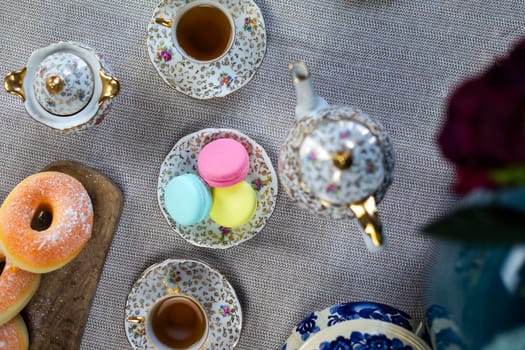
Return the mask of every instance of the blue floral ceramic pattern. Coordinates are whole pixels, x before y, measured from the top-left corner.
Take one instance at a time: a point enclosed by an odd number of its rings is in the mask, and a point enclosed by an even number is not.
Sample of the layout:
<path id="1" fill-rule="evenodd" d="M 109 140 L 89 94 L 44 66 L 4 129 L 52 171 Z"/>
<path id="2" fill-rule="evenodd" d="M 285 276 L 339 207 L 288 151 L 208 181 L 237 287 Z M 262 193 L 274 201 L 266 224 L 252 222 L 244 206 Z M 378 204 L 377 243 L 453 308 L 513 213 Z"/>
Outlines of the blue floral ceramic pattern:
<path id="1" fill-rule="evenodd" d="M 402 311 L 394 308 L 390 306 L 378 303 L 356 302 L 351 303 L 345 303 L 336 305 L 330 308 L 330 314 L 328 317 L 328 326 L 347 320 L 358 319 L 373 319 L 391 323 L 398 325 L 410 331 L 414 331 L 410 322 L 411 318 L 409 315 Z"/>
<path id="2" fill-rule="evenodd" d="M 368 302 L 353 302 L 339 304 L 318 312 L 311 313 L 295 326 L 294 334 L 304 343 L 313 334 L 317 333 L 322 330 L 344 321 L 358 319 L 369 319 L 382 321 L 398 325 L 410 331 L 413 331 L 415 324 L 411 317 L 406 313 L 390 306 L 378 303 Z M 283 346 L 282 350 L 287 350 L 288 343 Z"/>
<path id="3" fill-rule="evenodd" d="M 318 350 L 369 350 L 414 350 L 411 346 L 405 344 L 400 340 L 396 338 L 392 339 L 383 334 L 371 334 L 354 331 L 349 337 L 339 336 L 334 340 L 321 343 L 321 344 Z"/>
<path id="4" fill-rule="evenodd" d="M 318 317 L 315 313 L 311 313 L 311 314 L 301 321 L 296 327 L 296 331 L 300 334 L 303 341 L 307 340 L 311 333 L 316 333 L 321 329 L 316 325 L 316 321 Z"/>
<path id="5" fill-rule="evenodd" d="M 439 305 L 432 305 L 426 312 L 427 325 L 429 329 L 431 340 L 434 350 L 466 350 L 467 347 L 455 323 L 450 318 L 448 311 L 443 307 Z"/>

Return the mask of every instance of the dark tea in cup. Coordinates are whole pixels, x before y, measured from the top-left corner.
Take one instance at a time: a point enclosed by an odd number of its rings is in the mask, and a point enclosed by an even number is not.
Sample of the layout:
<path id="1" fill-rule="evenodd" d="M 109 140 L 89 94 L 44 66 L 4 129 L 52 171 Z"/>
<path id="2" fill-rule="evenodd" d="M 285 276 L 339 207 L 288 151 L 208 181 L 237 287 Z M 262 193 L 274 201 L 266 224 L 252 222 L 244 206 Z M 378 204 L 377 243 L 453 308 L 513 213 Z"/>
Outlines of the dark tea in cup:
<path id="1" fill-rule="evenodd" d="M 162 299 L 154 305 L 150 312 L 149 319 L 152 334 L 148 334 L 154 343 L 159 342 L 166 347 L 170 349 L 192 349 L 196 346 L 200 346 L 207 336 L 208 328 L 206 316 L 202 307 L 196 301 L 186 296 L 176 295 Z"/>
<path id="2" fill-rule="evenodd" d="M 182 54 L 197 61 L 204 62 L 208 62 L 213 61 L 223 56 L 230 48 L 232 44 L 234 35 L 234 26 L 233 21 L 227 10 L 221 7 L 218 3 L 211 1 L 196 1 L 181 8 L 177 14 L 174 26 L 174 40 Z"/>

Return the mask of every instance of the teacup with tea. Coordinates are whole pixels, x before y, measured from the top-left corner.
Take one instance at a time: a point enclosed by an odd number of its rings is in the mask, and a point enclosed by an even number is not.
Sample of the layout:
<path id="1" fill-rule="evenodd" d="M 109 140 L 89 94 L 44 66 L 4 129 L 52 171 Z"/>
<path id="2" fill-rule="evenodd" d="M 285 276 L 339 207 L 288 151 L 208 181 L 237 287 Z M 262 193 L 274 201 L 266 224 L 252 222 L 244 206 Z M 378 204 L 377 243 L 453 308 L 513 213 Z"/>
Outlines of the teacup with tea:
<path id="1" fill-rule="evenodd" d="M 175 14 L 173 19 L 156 18 L 157 23 L 171 28 L 172 32 L 172 39 L 175 47 L 184 58 L 199 64 L 205 64 L 212 63 L 219 60 L 228 53 L 235 39 L 235 24 L 229 10 L 217 1 L 203 0 L 197 0 L 181 6 Z"/>
<path id="2" fill-rule="evenodd" d="M 156 301 L 150 308 L 145 318 L 139 317 L 127 320 L 131 322 L 144 323 L 146 331 L 146 336 L 149 343 L 159 350 L 200 350 L 207 340 L 209 331 L 209 322 L 205 311 L 201 304 L 195 299 L 187 295 L 177 294 L 170 294 Z"/>

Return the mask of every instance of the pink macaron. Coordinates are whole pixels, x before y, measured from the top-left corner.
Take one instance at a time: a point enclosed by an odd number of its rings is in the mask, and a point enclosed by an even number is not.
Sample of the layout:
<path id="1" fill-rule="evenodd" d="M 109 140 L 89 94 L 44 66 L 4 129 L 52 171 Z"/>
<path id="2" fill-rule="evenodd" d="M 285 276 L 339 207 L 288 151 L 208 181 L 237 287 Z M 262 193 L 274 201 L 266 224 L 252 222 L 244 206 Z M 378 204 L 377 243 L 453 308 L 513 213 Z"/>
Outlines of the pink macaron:
<path id="1" fill-rule="evenodd" d="M 231 186 L 243 180 L 248 174 L 250 165 L 248 152 L 242 144 L 232 139 L 224 138 L 208 143 L 200 152 L 198 158 L 198 170 L 199 174 L 204 181 L 211 186 L 216 187 L 224 187 Z"/>

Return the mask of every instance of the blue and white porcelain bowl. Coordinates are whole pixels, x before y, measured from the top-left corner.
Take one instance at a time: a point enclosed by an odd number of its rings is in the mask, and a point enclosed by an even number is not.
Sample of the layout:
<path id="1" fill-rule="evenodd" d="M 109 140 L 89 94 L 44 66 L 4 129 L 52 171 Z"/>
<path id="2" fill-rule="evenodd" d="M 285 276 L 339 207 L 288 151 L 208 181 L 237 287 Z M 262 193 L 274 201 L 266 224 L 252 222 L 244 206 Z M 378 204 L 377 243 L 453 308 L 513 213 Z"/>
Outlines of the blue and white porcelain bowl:
<path id="1" fill-rule="evenodd" d="M 393 307 L 383 304 L 371 302 L 349 302 L 335 305 L 320 311 L 314 312 L 298 323 L 282 348 L 282 350 L 303 350 L 303 346 L 318 334 L 324 333 L 327 329 L 332 328 L 342 323 L 352 322 L 358 320 L 372 320 L 377 322 L 381 325 L 394 325 L 396 329 L 400 329 L 419 338 L 415 335 L 419 330 L 421 323 L 414 320 L 406 313 Z M 360 348 L 356 347 L 355 349 L 368 349 L 367 347 Z M 344 346 L 340 349 L 347 349 Z M 360 330 L 356 327 L 356 331 Z M 352 335 L 349 332 L 348 336 Z M 346 336 L 342 334 L 339 336 Z M 353 347 L 347 347 L 353 349 Z"/>
<path id="2" fill-rule="evenodd" d="M 314 335 L 298 349 L 301 350 L 380 350 L 431 350 L 424 341 L 413 333 L 400 326 L 395 324 L 377 320 L 365 319 L 355 319 L 339 323 L 320 332 Z"/>

